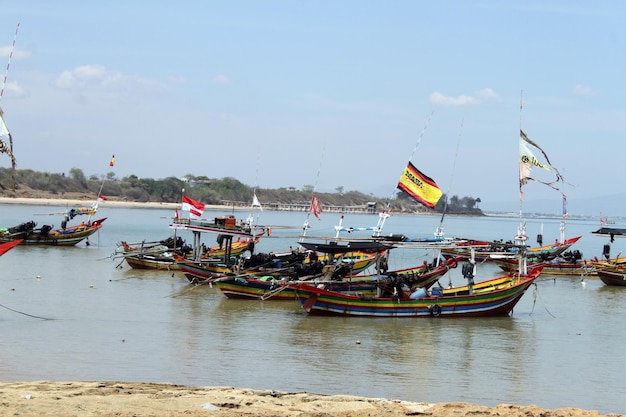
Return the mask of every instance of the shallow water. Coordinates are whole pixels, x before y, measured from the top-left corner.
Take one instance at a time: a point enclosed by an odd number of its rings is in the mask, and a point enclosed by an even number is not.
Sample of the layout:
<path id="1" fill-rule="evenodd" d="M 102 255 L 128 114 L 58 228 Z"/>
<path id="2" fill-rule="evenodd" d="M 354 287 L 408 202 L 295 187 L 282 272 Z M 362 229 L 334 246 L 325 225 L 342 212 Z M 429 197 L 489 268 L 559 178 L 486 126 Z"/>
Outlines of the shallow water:
<path id="1" fill-rule="evenodd" d="M 103 208 L 97 213 L 108 218 L 102 230 L 90 238 L 90 247 L 82 243 L 73 248 L 17 247 L 0 258 L 0 380 L 109 380 L 166 382 L 195 385 L 244 387 L 333 394 L 338 393 L 431 402 L 467 401 L 492 406 L 500 403 L 533 404 L 546 408 L 571 407 L 626 414 L 626 378 L 624 374 L 626 334 L 622 321 L 626 314 L 626 288 L 607 287 L 594 278 L 544 276 L 523 297 L 511 317 L 482 319 L 423 319 L 308 317 L 295 302 L 229 300 L 211 286 L 190 286 L 184 276 L 165 271 L 136 271 L 110 258 L 118 241 L 160 240 L 172 234 L 168 226 L 170 210 Z M 480 239 L 509 239 L 516 234 L 517 219 L 487 218 L 446 218 L 447 236 L 469 236 Z M 273 225 L 273 233 L 256 247 L 258 251 L 282 250 L 294 245 L 307 213 L 257 212 L 258 222 Z M 399 215 L 389 218 L 384 233 L 401 233 L 413 237 L 430 237 L 440 217 Z M 601 255 L 605 239 L 589 234 L 599 226 L 591 221 L 568 221 L 566 236 L 583 235 L 575 247 L 587 258 Z M 33 216 L 64 209 L 47 207 L 0 205 L 2 225 L 12 225 L 34 218 L 39 224 L 58 222 L 57 216 Z M 393 249 L 390 268 L 420 263 L 432 255 L 424 251 Z M 312 218 L 309 236 L 331 236 L 340 215 L 323 212 L 322 221 Z M 346 215 L 345 226 L 364 227 L 376 224 L 376 215 Z M 558 237 L 559 220 L 543 220 L 545 243 Z M 494 267 L 482 264 L 477 278 L 488 278 L 500 272 Z M 542 221 L 528 221 L 528 235 L 540 234 Z M 459 267 L 441 282 L 463 283 Z M 611 250 L 616 256 L 621 242 L 617 241 Z M 207 246 L 216 236 L 207 235 Z M 283 229 L 276 225 L 294 226 Z"/>

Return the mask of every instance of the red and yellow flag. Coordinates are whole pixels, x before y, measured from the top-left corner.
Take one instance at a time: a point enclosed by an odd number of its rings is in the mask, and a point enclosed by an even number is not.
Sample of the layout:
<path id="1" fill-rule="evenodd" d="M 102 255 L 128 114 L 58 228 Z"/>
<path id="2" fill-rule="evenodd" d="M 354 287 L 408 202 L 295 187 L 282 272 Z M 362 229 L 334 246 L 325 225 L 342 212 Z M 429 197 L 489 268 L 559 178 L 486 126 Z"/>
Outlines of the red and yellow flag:
<path id="1" fill-rule="evenodd" d="M 115 161 L 115 156 L 113 155 L 111 159 L 109 164 L 111 168 L 112 166 L 113 168 Z"/>
<path id="2" fill-rule="evenodd" d="M 409 162 L 399 182 L 397 187 L 408 194 L 414 199 L 424 205 L 430 208 L 434 208 L 437 203 L 442 196 L 442 192 L 437 185 L 435 181 L 421 172 L 410 162 Z"/>

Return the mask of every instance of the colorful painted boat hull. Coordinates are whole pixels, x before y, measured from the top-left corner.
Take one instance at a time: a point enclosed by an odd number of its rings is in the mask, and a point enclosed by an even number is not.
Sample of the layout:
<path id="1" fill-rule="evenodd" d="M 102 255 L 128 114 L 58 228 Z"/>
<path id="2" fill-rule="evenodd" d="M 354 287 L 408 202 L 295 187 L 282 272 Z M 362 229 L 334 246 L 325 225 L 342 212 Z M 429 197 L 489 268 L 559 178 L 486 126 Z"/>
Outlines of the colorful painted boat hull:
<path id="1" fill-rule="evenodd" d="M 176 263 L 179 271 L 184 274 L 190 283 L 196 283 L 194 284 L 210 282 L 220 277 L 222 277 L 226 274 L 233 274 L 232 268 L 227 266 L 224 264 L 218 264 L 202 262 L 197 262 L 180 259 L 176 259 Z"/>
<path id="2" fill-rule="evenodd" d="M 600 279 L 605 285 L 612 286 L 626 286 L 626 269 L 618 267 L 617 268 L 605 269 L 598 269 L 597 274 Z"/>
<path id="3" fill-rule="evenodd" d="M 542 274 L 547 275 L 579 276 L 596 276 L 595 267 L 592 263 L 587 264 L 586 261 L 579 263 L 541 263 L 543 266 Z M 497 259 L 492 262 L 503 270 L 507 272 L 517 271 L 519 267 L 518 261 L 514 259 Z M 534 266 L 539 264 L 529 264 L 530 267 Z"/>
<path id="4" fill-rule="evenodd" d="M 21 239 L 20 239 L 8 242 L 0 243 L 0 256 L 7 252 L 11 249 L 18 245 L 24 241 Z"/>
<path id="5" fill-rule="evenodd" d="M 169 270 L 179 270 L 176 260 L 172 257 L 164 256 L 156 256 L 158 257 L 143 255 L 126 255 L 125 260 L 130 267 L 134 269 Z"/>
<path id="6" fill-rule="evenodd" d="M 381 288 L 393 285 L 391 276 L 394 282 L 404 282 L 413 289 L 420 288 L 429 288 L 451 268 L 456 266 L 456 261 L 452 259 L 437 267 L 432 267 L 425 265 L 393 271 L 389 271 L 386 275 L 353 276 L 344 278 L 340 281 L 311 280 L 298 282 L 306 285 L 321 286 L 331 291 L 357 293 L 363 296 L 375 296 Z M 293 300 L 298 298 L 296 291 L 286 285 L 287 280 L 274 279 L 269 275 L 264 278 L 241 276 L 217 279 L 213 282 L 227 298 L 248 299 L 279 300 Z"/>
<path id="7" fill-rule="evenodd" d="M 246 299 L 282 301 L 289 300 L 294 301 L 297 297 L 296 292 L 279 281 L 273 280 L 255 279 L 240 277 L 231 277 L 229 278 L 221 278 L 213 282 L 213 285 L 217 286 L 227 298 L 236 299 Z M 345 292 L 350 292 L 373 296 L 376 294 L 377 287 L 372 281 L 372 279 L 351 278 L 344 281 L 326 282 L 314 280 L 306 283 L 306 285 L 322 285 L 334 291 Z"/>
<path id="8" fill-rule="evenodd" d="M 523 277 L 507 276 L 479 283 L 474 286 L 474 291 L 471 295 L 466 287 L 445 290 L 439 295 L 430 295 L 423 298 L 413 299 L 407 297 L 395 298 L 376 298 L 358 297 L 299 284 L 291 285 L 301 301 L 302 307 L 309 315 L 331 315 L 385 317 L 473 317 L 504 316 L 509 315 L 524 293 L 539 275 L 541 271 L 541 266 L 529 270 L 528 274 Z"/>
<path id="9" fill-rule="evenodd" d="M 585 260 L 577 262 L 567 262 L 543 263 L 542 275 L 548 275 L 573 276 L 597 276 L 597 270 L 601 268 L 607 268 L 626 263 L 626 258 L 615 258 L 606 261 L 595 259 Z M 508 272 L 518 270 L 518 261 L 511 259 L 501 259 L 492 261 L 503 270 Z M 537 264 L 529 264 L 530 267 Z"/>
<path id="10" fill-rule="evenodd" d="M 19 239 L 23 239 L 22 245 L 39 245 L 62 246 L 74 246 L 83 240 L 87 238 L 102 228 L 103 223 L 107 218 L 102 218 L 86 224 L 81 224 L 76 226 L 72 226 L 60 229 L 54 229 L 49 231 L 44 235 L 37 233 L 31 233 L 23 236 L 0 234 L 0 242 L 7 242 Z"/>
<path id="11" fill-rule="evenodd" d="M 474 258 L 476 262 L 493 261 L 492 254 L 503 255 L 512 255 L 516 251 L 507 251 L 497 250 L 500 243 L 496 242 L 489 244 L 486 242 L 462 243 L 455 247 L 442 249 L 442 255 L 447 258 L 453 256 L 463 256 L 464 260 L 469 260 L 472 251 L 465 246 L 472 245 L 472 244 L 477 246 L 475 250 Z M 527 259 L 532 262 L 535 259 L 544 259 L 546 260 L 553 259 L 565 252 L 583 236 L 579 236 L 567 239 L 562 243 L 556 243 L 554 244 L 528 248 L 527 253 Z"/>

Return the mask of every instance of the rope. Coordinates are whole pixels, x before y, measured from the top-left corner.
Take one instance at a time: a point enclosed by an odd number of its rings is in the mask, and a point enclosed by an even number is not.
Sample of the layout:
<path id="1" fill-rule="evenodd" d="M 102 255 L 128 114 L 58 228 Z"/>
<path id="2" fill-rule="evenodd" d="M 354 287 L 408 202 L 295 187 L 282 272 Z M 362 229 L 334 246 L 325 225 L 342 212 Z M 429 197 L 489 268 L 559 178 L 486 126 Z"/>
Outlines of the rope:
<path id="1" fill-rule="evenodd" d="M 543 306 L 546 311 L 551 317 L 556 318 L 547 308 L 543 302 L 539 293 L 537 284 L 533 282 L 534 287 L 533 294 L 533 307 L 530 314 L 534 311 L 534 309 L 536 302 L 537 298 L 539 298 Z"/>
<path id="2" fill-rule="evenodd" d="M 261 297 L 261 300 L 264 301 L 281 292 L 287 288 L 287 285 L 282 285 L 277 288 L 267 293 Z"/>
<path id="3" fill-rule="evenodd" d="M 2 304 L 0 304 L 0 307 L 4 308 L 10 311 L 23 315 L 30 317 L 39 319 L 44 320 L 55 320 L 51 318 L 50 318 L 33 315 L 23 312 L 13 309 Z"/>

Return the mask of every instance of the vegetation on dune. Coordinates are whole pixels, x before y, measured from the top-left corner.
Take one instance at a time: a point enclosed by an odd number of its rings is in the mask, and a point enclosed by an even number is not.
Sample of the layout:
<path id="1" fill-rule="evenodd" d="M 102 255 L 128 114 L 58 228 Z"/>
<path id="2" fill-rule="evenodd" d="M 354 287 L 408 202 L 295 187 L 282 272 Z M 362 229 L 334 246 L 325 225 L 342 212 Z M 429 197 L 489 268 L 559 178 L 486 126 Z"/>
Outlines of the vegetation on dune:
<path id="1" fill-rule="evenodd" d="M 104 178 L 96 175 L 86 176 L 81 169 L 71 168 L 68 173 L 47 173 L 24 169 L 15 171 L 15 176 L 10 168 L 0 168 L 0 195 L 8 197 L 29 197 L 40 198 L 95 199 L 102 188 L 101 194 L 112 200 L 124 201 L 173 203 L 180 202 L 183 190 L 186 195 L 206 204 L 215 205 L 250 205 L 255 193 L 262 204 L 278 203 L 287 204 L 308 204 L 314 193 L 323 206 L 365 206 L 371 203 L 376 203 L 376 210 L 382 210 L 387 206 L 388 200 L 376 197 L 357 191 L 344 191 L 343 186 L 338 186 L 333 193 L 322 193 L 315 191 L 313 185 L 304 185 L 301 190 L 293 187 L 273 189 L 253 188 L 232 177 L 218 179 L 188 174 L 183 179 L 172 177 L 159 179 L 143 178 L 133 175 L 118 180 L 114 172 L 108 172 Z M 480 198 L 466 197 L 461 198 L 455 195 L 448 199 L 447 212 L 453 214 L 467 214 L 478 215 L 483 214 L 477 205 L 481 202 Z M 390 201 L 390 210 L 396 212 L 433 212 L 399 191 L 396 197 Z M 435 212 L 443 213 L 446 197 L 445 193 L 435 208 Z"/>

